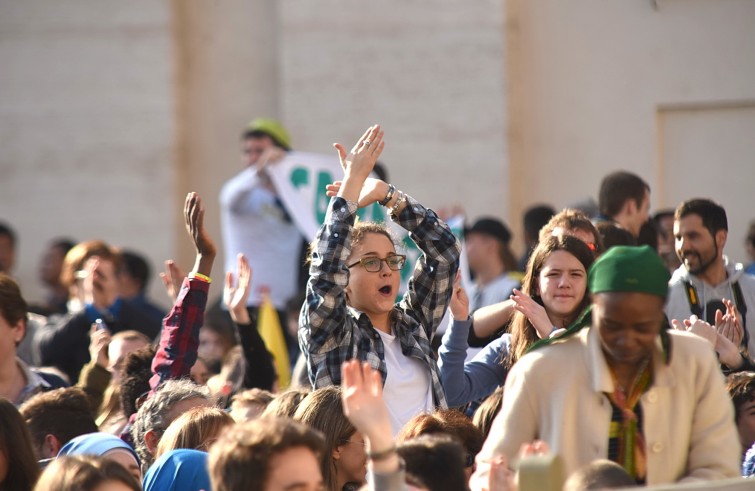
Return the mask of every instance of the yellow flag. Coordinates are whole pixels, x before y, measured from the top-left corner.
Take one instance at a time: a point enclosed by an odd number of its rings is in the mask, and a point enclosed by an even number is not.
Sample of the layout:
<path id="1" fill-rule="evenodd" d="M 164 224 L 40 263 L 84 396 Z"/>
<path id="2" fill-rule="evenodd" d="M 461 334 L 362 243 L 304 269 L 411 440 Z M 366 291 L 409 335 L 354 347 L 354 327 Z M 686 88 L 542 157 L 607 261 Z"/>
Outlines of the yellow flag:
<path id="1" fill-rule="evenodd" d="M 291 377 L 291 370 L 287 347 L 277 312 L 267 296 L 263 296 L 263 302 L 259 309 L 258 320 L 258 331 L 268 350 L 272 354 L 278 378 L 279 390 L 284 390 L 290 385 Z"/>

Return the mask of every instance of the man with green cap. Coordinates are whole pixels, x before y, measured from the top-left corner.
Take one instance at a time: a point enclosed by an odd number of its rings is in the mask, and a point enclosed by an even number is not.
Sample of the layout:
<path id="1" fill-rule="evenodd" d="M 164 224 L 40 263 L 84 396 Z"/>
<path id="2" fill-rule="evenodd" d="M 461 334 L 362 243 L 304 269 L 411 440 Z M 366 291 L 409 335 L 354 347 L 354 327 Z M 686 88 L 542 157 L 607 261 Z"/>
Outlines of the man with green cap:
<path id="1" fill-rule="evenodd" d="M 291 148 L 290 138 L 283 125 L 271 119 L 257 118 L 250 122 L 241 135 L 243 170 L 224 184 L 220 194 L 221 218 L 226 272 L 236 272 L 237 257 L 240 252 L 246 256 L 254 272 L 254 287 L 249 296 L 248 303 L 252 322 L 256 322 L 257 309 L 263 301 L 263 294 L 269 293 L 270 300 L 278 311 L 284 311 L 287 300 L 296 295 L 303 238 L 281 200 L 266 170 L 271 165 L 283 158 Z"/>
<path id="2" fill-rule="evenodd" d="M 713 349 L 705 340 L 686 332 L 668 330 L 663 310 L 667 295 L 669 273 L 656 253 L 648 247 L 617 246 L 608 251 L 593 264 L 588 275 L 588 287 L 593 296 L 592 305 L 580 321 L 557 340 L 533 350 L 513 366 L 506 381 L 502 408 L 478 457 L 478 473 L 486 473 L 486 462 L 500 455 L 515 462 L 521 446 L 534 440 L 544 440 L 563 460 L 567 475 L 597 459 L 609 459 L 621 464 L 637 482 L 651 485 L 681 481 L 725 479 L 738 476 L 741 452 L 731 406 Z"/>

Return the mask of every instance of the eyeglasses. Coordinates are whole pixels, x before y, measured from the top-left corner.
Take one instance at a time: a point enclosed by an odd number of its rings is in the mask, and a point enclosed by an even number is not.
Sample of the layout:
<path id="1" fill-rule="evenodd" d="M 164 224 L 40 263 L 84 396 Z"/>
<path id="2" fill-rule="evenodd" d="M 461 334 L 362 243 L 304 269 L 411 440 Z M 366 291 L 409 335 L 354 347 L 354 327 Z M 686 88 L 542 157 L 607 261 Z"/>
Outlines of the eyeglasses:
<path id="1" fill-rule="evenodd" d="M 392 255 L 385 258 L 373 257 L 365 257 L 356 262 L 347 266 L 349 269 L 359 264 L 363 266 L 366 271 L 371 272 L 379 272 L 382 267 L 382 262 L 385 262 L 390 270 L 397 271 L 402 270 L 406 260 L 406 255 Z"/>

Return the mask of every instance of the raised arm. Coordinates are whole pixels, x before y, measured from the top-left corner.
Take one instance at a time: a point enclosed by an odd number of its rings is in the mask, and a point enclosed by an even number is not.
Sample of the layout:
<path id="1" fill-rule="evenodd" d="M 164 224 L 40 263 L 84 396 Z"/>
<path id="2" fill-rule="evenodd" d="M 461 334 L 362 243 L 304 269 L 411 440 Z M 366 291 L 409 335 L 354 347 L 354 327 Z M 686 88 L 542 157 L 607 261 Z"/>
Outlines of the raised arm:
<path id="1" fill-rule="evenodd" d="M 461 406 L 469 402 L 487 396 L 505 381 L 506 372 L 501 361 L 510 344 L 508 335 L 498 339 L 489 345 L 469 362 L 465 363 L 468 346 L 467 339 L 471 322 L 469 315 L 469 303 L 465 291 L 460 285 L 460 277 L 457 275 L 450 303 L 452 322 L 450 328 L 445 332 L 439 352 L 439 366 L 441 380 L 446 393 L 448 406 Z"/>
<path id="2" fill-rule="evenodd" d="M 383 383 L 380 373 L 372 369 L 368 363 L 361 364 L 354 359 L 342 365 L 342 400 L 344 413 L 357 430 L 363 434 L 366 446 L 370 472 L 374 479 L 370 479 L 370 490 L 383 491 L 397 491 L 406 489 L 404 482 L 404 474 L 392 435 L 391 423 L 383 396 Z"/>
<path id="3" fill-rule="evenodd" d="M 509 299 L 504 301 L 477 309 L 473 314 L 473 330 L 476 337 L 481 338 L 487 338 L 495 334 L 499 329 L 510 321 L 515 311 L 515 303 L 513 299 Z"/>
<path id="4" fill-rule="evenodd" d="M 312 354 L 337 346 L 350 332 L 346 325 L 347 305 L 344 290 L 348 282 L 349 274 L 346 261 L 351 252 L 350 238 L 358 207 L 382 198 L 372 178 L 370 186 L 365 183 L 383 147 L 382 132 L 376 124 L 366 131 L 348 154 L 342 144 L 335 144 L 345 174 L 343 180 L 328 186 L 327 194 L 332 197 L 324 222 L 317 234 L 311 255 L 310 276 L 307 286 L 306 299 L 300 316 L 299 342 L 303 353 L 307 353 L 311 376 L 319 361 L 311 359 Z"/>
<path id="5" fill-rule="evenodd" d="M 238 330 L 245 363 L 245 373 L 243 383 L 244 388 L 258 388 L 266 390 L 272 390 L 276 375 L 272 357 L 260 335 L 257 329 L 252 323 L 247 308 L 247 301 L 250 291 L 252 271 L 246 257 L 241 253 L 237 257 L 237 273 L 238 281 L 235 285 L 233 272 L 226 273 L 223 297 L 224 304 L 228 307 L 232 319 L 236 325 Z"/>
<path id="6" fill-rule="evenodd" d="M 446 223 L 441 220 L 432 210 L 427 209 L 411 197 L 405 196 L 407 205 L 401 212 L 392 214 L 393 220 L 408 231 L 410 237 L 423 253 L 416 263 L 413 274 L 408 284 L 408 290 L 401 302 L 402 309 L 416 317 L 427 333 L 428 340 L 432 338 L 447 309 L 452 291 L 452 285 L 458 269 L 461 250 L 459 242 Z"/>
<path id="7" fill-rule="evenodd" d="M 165 380 L 187 377 L 196 360 L 199 343 L 199 330 L 203 323 L 213 263 L 216 255 L 216 247 L 203 225 L 205 211 L 199 195 L 195 193 L 189 193 L 186 198 L 184 209 L 184 216 L 187 231 L 196 251 L 196 257 L 193 269 L 185 279 L 173 307 L 164 320 L 158 348 L 152 364 L 153 377 L 149 380 L 153 392 Z"/>

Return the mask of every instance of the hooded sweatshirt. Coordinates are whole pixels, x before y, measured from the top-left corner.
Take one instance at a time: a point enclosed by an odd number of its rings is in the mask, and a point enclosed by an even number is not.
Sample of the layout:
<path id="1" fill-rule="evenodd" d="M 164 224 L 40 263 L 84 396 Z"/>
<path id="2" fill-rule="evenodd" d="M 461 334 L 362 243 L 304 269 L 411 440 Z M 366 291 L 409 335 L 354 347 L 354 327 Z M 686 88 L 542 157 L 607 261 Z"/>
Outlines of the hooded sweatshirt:
<path id="1" fill-rule="evenodd" d="M 730 263 L 728 258 L 724 256 L 724 266 L 727 271 L 727 279 L 717 285 L 709 285 L 698 277 L 689 273 L 683 264 L 673 274 L 669 284 L 669 295 L 665 310 L 669 320 L 676 319 L 681 321 L 690 317 L 692 313 L 685 285 L 685 281 L 689 282 L 695 289 L 702 312 L 702 318 L 712 324 L 717 309 L 721 309 L 725 314 L 722 299 L 734 300 L 734 291 L 731 285 L 736 282 L 739 284 L 747 309 L 745 321 L 745 327 L 749 335 L 748 350 L 751 356 L 755 354 L 755 276 L 745 274 L 743 265 L 739 263 Z M 743 309 L 741 305 L 737 306 L 741 314 Z"/>

